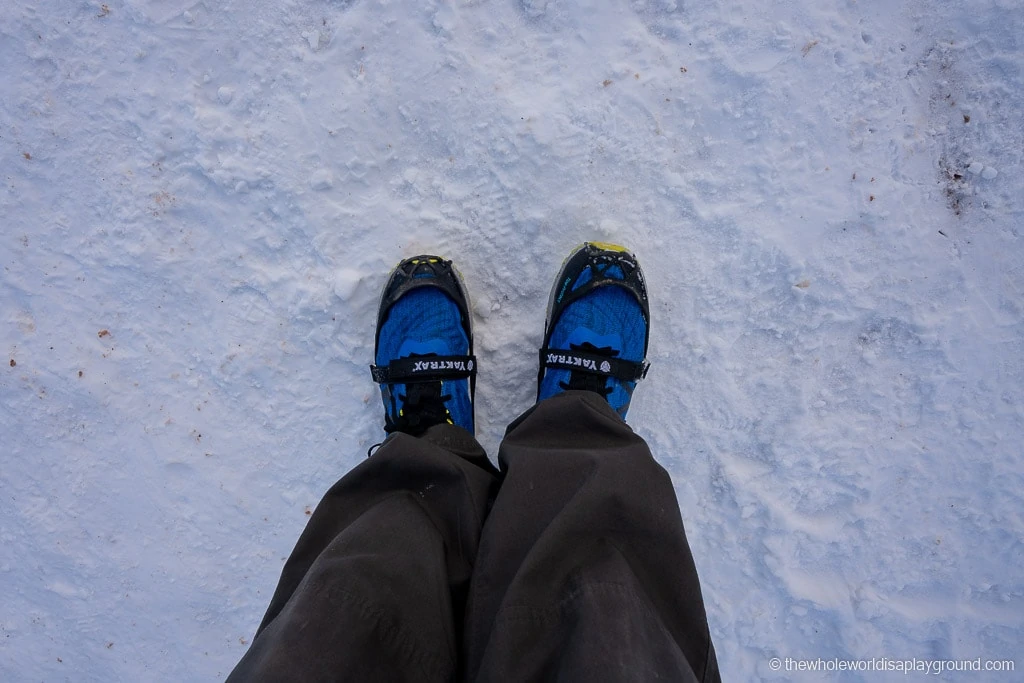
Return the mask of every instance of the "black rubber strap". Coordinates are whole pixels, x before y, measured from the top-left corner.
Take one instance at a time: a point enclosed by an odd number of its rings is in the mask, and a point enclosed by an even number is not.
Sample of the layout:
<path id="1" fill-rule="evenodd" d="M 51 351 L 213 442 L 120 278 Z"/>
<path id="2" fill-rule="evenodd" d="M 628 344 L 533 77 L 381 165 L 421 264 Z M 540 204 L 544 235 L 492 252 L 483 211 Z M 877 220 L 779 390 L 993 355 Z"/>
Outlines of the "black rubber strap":
<path id="1" fill-rule="evenodd" d="M 575 350 L 566 350 L 545 348 L 540 350 L 540 363 L 542 367 L 565 369 L 610 377 L 623 381 L 631 381 L 636 382 L 645 377 L 649 368 L 649 363 L 624 360 L 610 357 L 604 355 Z"/>
<path id="2" fill-rule="evenodd" d="M 374 381 L 378 383 L 411 383 L 442 380 L 454 380 L 474 377 L 476 373 L 476 356 L 423 356 L 402 358 L 393 360 L 386 366 L 371 365 L 370 369 Z"/>

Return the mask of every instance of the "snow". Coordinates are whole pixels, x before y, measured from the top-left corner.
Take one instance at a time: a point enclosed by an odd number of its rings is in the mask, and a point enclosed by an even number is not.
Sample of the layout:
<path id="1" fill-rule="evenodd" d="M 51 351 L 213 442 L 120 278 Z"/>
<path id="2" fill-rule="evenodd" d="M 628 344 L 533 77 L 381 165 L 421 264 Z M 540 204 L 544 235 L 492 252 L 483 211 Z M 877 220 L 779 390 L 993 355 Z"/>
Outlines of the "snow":
<path id="1" fill-rule="evenodd" d="M 638 252 L 653 293 L 652 371 L 635 396 L 629 419 L 673 477 L 701 579 L 722 671 L 728 680 L 800 678 L 768 667 L 771 658 L 1015 658 L 1024 633 L 1024 253 L 1022 249 L 1024 117 L 1024 10 L 1016 0 L 789 3 L 555 0 L 239 2 L 113 0 L 107 3 L 42 1 L 5 6 L 0 23 L 0 193 L 4 368 L 0 378 L 0 680 L 205 680 L 225 677 L 251 640 L 286 558 L 321 494 L 382 437 L 379 397 L 369 378 L 377 297 L 388 271 L 402 256 L 435 251 L 455 259 L 469 286 L 476 318 L 479 438 L 493 456 L 505 425 L 531 403 L 547 290 L 564 254 L 584 239 L 624 242 Z"/>

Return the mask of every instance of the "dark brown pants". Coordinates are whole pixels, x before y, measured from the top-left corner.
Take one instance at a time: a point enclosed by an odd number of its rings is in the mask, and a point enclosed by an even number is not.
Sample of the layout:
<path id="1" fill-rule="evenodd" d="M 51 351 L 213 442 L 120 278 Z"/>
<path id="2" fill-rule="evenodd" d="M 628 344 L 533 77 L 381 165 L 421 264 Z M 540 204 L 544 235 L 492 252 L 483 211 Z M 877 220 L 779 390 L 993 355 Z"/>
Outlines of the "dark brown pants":
<path id="1" fill-rule="evenodd" d="M 434 427 L 419 439 L 398 433 L 329 490 L 314 513 L 283 570 L 279 585 L 251 647 L 228 679 L 243 681 L 541 681 L 716 681 L 720 678 L 697 577 L 670 478 L 652 457 L 647 446 L 597 394 L 572 391 L 540 403 L 510 426 L 499 452 L 500 473 L 493 468 L 480 446 L 464 430 L 447 424 Z"/>

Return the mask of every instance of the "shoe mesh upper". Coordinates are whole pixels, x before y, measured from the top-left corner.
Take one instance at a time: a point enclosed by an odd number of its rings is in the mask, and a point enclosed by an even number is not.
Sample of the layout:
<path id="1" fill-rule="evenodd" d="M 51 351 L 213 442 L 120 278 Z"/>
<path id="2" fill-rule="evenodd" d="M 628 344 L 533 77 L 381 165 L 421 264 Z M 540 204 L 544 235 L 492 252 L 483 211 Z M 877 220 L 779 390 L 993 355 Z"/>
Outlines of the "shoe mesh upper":
<path id="1" fill-rule="evenodd" d="M 459 307 L 447 294 L 434 287 L 421 287 L 407 292 L 392 305 L 381 328 L 375 362 L 379 366 L 384 366 L 394 359 L 416 355 L 468 355 L 469 342 L 462 325 Z M 468 379 L 443 381 L 439 395 L 451 395 L 445 404 L 453 423 L 473 432 L 473 415 Z M 394 422 L 398 418 L 403 407 L 402 395 L 409 396 L 408 386 L 404 384 L 391 384 L 381 386 L 386 411 Z"/>
<path id="2" fill-rule="evenodd" d="M 607 285 L 593 290 L 567 306 L 555 324 L 547 347 L 554 349 L 568 349 L 589 343 L 598 348 L 608 348 L 618 352 L 614 357 L 641 362 L 645 357 L 646 323 L 642 308 L 634 295 L 622 287 Z M 562 392 L 562 384 L 569 384 L 572 371 L 548 367 L 540 384 L 539 401 Z M 608 379 L 609 402 L 621 415 L 625 415 L 635 383 Z M 586 267 L 570 288 L 575 290 L 592 278 L 591 268 Z M 622 269 L 612 265 L 604 272 L 604 276 L 619 279 L 623 278 Z"/>

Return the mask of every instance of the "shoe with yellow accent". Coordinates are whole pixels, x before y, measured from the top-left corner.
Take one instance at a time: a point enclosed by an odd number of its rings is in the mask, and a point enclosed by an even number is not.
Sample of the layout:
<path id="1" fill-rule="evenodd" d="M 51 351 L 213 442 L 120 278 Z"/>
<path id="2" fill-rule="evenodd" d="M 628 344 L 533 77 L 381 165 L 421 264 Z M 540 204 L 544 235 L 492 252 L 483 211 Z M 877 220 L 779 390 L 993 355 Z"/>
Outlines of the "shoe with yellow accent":
<path id="1" fill-rule="evenodd" d="M 423 255 L 403 260 L 391 274 L 381 296 L 375 341 L 375 364 L 370 367 L 373 380 L 380 384 L 385 411 L 385 432 L 401 432 L 417 436 L 433 425 L 447 423 L 461 427 L 474 434 L 473 400 L 475 388 L 476 362 L 473 355 L 471 321 L 467 294 L 461 278 L 450 261 L 431 255 Z"/>
<path id="2" fill-rule="evenodd" d="M 643 274 L 634 255 L 621 246 L 595 242 L 582 244 L 566 259 L 553 287 L 548 308 L 538 379 L 538 402 L 569 390 L 587 390 L 601 395 L 625 419 L 636 383 L 646 375 L 649 365 L 645 360 L 649 338 L 649 303 Z"/>

